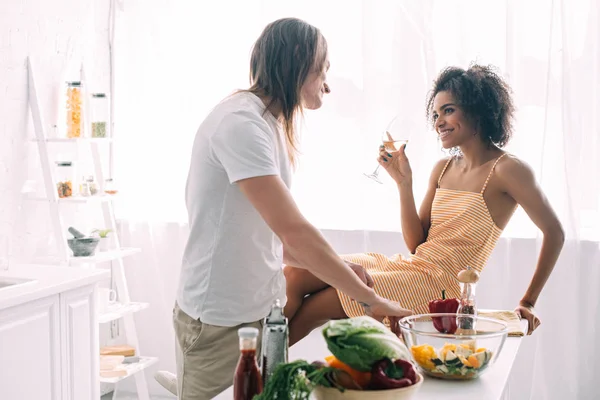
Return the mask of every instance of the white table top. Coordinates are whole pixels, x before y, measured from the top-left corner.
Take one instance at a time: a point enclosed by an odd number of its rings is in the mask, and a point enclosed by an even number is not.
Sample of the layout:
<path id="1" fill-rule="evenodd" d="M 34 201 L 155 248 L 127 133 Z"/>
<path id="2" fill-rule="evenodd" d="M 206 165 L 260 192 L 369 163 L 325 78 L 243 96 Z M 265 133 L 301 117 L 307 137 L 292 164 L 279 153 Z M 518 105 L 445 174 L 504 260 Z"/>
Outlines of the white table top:
<path id="1" fill-rule="evenodd" d="M 0 309 L 4 309 L 16 305 L 31 301 L 82 286 L 95 283 L 110 277 L 110 271 L 102 269 L 90 269 L 44 265 L 22 264 L 24 265 L 11 265 L 9 269 L 0 271 L 0 283 L 7 282 L 19 282 L 23 280 L 27 281 L 26 283 L 5 287 L 0 287 Z"/>
<path id="2" fill-rule="evenodd" d="M 426 377 L 424 382 L 417 395 L 418 400 L 427 400 L 440 399 L 443 394 L 443 400 L 456 400 L 475 399 L 496 400 L 501 398 L 523 337 L 508 337 L 500 354 L 495 364 L 477 379 L 469 381 L 450 381 Z M 322 337 L 320 329 L 316 329 L 308 336 L 290 349 L 290 360 L 299 359 L 304 359 L 308 361 L 321 360 L 330 354 Z M 214 398 L 220 400 L 229 400 L 233 399 L 232 387 Z M 525 332 L 528 323 L 524 320 L 520 322 Z"/>

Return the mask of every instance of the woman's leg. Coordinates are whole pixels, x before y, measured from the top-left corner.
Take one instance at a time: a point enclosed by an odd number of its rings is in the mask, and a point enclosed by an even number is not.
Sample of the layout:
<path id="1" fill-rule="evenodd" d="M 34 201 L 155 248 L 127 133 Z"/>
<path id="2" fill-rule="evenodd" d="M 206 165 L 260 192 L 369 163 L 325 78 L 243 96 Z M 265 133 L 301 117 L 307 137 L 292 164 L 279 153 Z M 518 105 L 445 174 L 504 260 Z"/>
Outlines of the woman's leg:
<path id="1" fill-rule="evenodd" d="M 316 277 L 307 270 L 290 266 L 284 266 L 284 273 L 286 280 L 286 288 L 287 302 L 283 312 L 290 322 L 291 321 L 303 303 L 305 296 L 318 292 L 328 287 L 327 284 Z"/>
<path id="2" fill-rule="evenodd" d="M 304 300 L 301 306 L 289 324 L 290 333 L 289 334 L 289 340 L 290 346 L 296 343 L 307 335 L 314 329 L 333 319 L 342 319 L 347 317 L 343 309 L 339 298 L 336 289 L 329 287 L 309 296 Z"/>

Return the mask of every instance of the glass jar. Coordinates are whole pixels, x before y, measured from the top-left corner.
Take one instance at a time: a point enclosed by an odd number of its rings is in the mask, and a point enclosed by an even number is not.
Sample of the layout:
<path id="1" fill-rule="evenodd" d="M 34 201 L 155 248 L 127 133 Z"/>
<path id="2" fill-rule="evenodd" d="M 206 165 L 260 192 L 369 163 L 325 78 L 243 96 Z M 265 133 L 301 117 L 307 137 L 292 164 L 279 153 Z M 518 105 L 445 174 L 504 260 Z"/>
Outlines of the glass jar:
<path id="1" fill-rule="evenodd" d="M 94 177 L 90 175 L 86 180 L 87 183 L 89 188 L 90 194 L 93 196 L 97 194 L 98 192 L 98 188 L 96 182 L 94 181 Z"/>
<path id="2" fill-rule="evenodd" d="M 85 176 L 83 176 L 80 181 L 79 184 L 79 195 L 87 197 L 91 196 L 91 193 L 90 188 Z"/>
<path id="3" fill-rule="evenodd" d="M 57 189 L 59 198 L 71 197 L 73 194 L 73 185 L 75 181 L 75 173 L 72 161 L 56 161 L 56 174 L 55 174 L 57 185 Z"/>
<path id="4" fill-rule="evenodd" d="M 118 190 L 116 185 L 113 179 L 111 178 L 107 178 L 105 181 L 104 187 L 104 191 L 106 194 L 113 195 L 117 194 Z"/>
<path id="5" fill-rule="evenodd" d="M 96 138 L 103 138 L 107 137 L 107 132 L 109 112 L 109 108 L 108 99 L 105 93 L 93 93 L 91 96 L 91 137 Z"/>
<path id="6" fill-rule="evenodd" d="M 80 138 L 82 135 L 82 117 L 83 113 L 82 102 L 82 91 L 81 82 L 77 81 L 67 82 L 66 101 L 66 134 L 67 138 Z"/>

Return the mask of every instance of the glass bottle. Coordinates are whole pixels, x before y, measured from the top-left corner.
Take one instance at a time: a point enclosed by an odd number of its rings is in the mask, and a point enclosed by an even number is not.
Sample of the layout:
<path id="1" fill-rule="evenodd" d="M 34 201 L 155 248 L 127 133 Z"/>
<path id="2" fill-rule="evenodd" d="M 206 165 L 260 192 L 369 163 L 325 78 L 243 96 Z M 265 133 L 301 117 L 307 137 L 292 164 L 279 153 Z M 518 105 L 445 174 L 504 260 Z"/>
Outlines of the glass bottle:
<path id="1" fill-rule="evenodd" d="M 72 161 L 56 161 L 56 175 L 57 189 L 59 198 L 64 198 L 73 196 L 73 184 L 75 180 L 75 173 Z"/>
<path id="2" fill-rule="evenodd" d="M 93 93 L 91 96 L 91 138 L 103 138 L 107 137 L 107 133 L 109 110 L 108 98 L 105 93 Z"/>
<path id="3" fill-rule="evenodd" d="M 257 328 L 245 327 L 238 330 L 240 353 L 240 357 L 235 371 L 233 387 L 234 389 L 234 400 L 252 400 L 254 396 L 261 393 L 263 389 L 262 378 L 257 362 L 256 356 L 257 340 L 259 332 Z"/>
<path id="4" fill-rule="evenodd" d="M 67 99 L 66 104 L 66 134 L 67 138 L 80 138 L 82 135 L 82 118 L 83 114 L 82 101 L 82 91 L 81 82 L 77 81 L 67 82 L 67 88 L 66 95 Z"/>
<path id="5" fill-rule="evenodd" d="M 278 298 L 272 306 L 270 313 L 264 320 L 261 351 L 262 355 L 262 361 L 261 365 L 262 371 L 263 384 L 266 385 L 270 376 L 274 370 L 279 364 L 288 362 L 289 332 L 287 319 L 283 313 L 283 308 Z"/>
<path id="6" fill-rule="evenodd" d="M 79 184 L 79 195 L 87 197 L 91 196 L 91 193 L 90 188 L 85 176 L 83 176 Z"/>
<path id="7" fill-rule="evenodd" d="M 466 270 L 461 271 L 459 274 L 459 279 L 461 290 L 461 296 L 459 306 L 457 310 L 457 328 L 466 331 L 471 331 L 476 329 L 475 324 L 475 319 L 471 317 L 461 317 L 460 314 L 465 314 L 477 317 L 476 291 L 476 285 L 480 275 L 470 267 L 466 267 Z"/>

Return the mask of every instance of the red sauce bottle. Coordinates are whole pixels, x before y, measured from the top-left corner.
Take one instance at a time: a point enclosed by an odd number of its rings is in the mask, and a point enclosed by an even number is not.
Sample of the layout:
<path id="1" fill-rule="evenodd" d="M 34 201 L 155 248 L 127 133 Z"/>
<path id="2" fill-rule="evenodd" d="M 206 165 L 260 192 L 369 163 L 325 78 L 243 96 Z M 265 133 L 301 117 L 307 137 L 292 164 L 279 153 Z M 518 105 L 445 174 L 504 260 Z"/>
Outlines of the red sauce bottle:
<path id="1" fill-rule="evenodd" d="M 261 393 L 263 389 L 263 384 L 261 374 L 257 363 L 256 352 L 258 333 L 258 329 L 250 327 L 238 329 L 239 342 L 240 344 L 240 356 L 234 377 L 234 400 L 251 400 L 256 395 Z"/>

